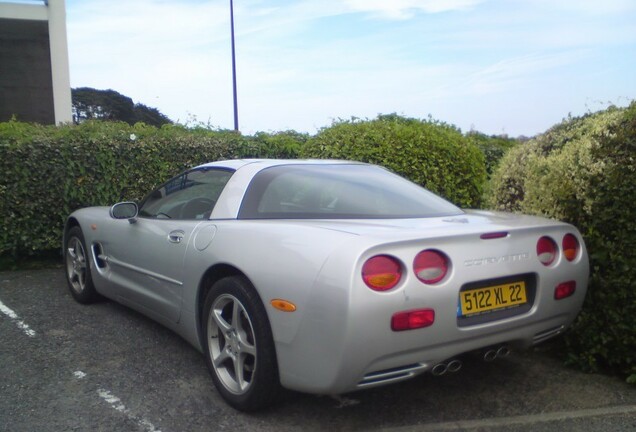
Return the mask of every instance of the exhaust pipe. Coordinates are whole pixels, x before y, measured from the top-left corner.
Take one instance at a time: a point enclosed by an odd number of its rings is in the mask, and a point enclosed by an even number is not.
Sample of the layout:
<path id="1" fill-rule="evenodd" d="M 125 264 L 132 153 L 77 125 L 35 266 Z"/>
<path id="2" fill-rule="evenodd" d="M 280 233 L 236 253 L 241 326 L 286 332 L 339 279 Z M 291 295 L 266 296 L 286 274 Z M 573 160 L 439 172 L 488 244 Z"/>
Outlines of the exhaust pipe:
<path id="1" fill-rule="evenodd" d="M 507 357 L 511 352 L 510 348 L 506 345 L 502 345 L 500 346 L 486 351 L 483 356 L 484 361 L 489 362 L 493 361 L 498 358 Z"/>
<path id="2" fill-rule="evenodd" d="M 457 372 L 461 369 L 463 364 L 461 360 L 455 359 L 449 362 L 447 366 L 447 371 L 452 372 Z"/>
<path id="3" fill-rule="evenodd" d="M 492 349 L 485 352 L 483 357 L 484 361 L 489 362 L 490 362 L 494 361 L 497 357 L 497 351 L 493 349 Z"/>
<path id="4" fill-rule="evenodd" d="M 438 376 L 440 376 L 446 373 L 448 369 L 448 367 L 446 363 L 439 363 L 433 367 L 431 371 L 433 375 Z"/>
<path id="5" fill-rule="evenodd" d="M 432 368 L 431 373 L 436 376 L 440 376 L 445 374 L 447 372 L 453 373 L 457 372 L 461 369 L 463 364 L 461 360 L 454 359 L 447 362 L 443 362 L 436 365 Z"/>
<path id="6" fill-rule="evenodd" d="M 504 345 L 503 345 L 497 349 L 497 357 L 507 357 L 511 352 L 511 351 L 508 346 Z"/>

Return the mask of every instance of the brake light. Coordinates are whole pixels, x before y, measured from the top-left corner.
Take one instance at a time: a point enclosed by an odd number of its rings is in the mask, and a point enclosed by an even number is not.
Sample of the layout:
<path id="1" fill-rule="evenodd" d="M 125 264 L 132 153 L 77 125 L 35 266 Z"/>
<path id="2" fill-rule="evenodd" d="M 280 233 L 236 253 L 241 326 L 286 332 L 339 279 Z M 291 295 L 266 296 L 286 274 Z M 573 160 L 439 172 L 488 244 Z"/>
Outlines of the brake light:
<path id="1" fill-rule="evenodd" d="M 546 266 L 551 265 L 555 261 L 557 254 L 558 248 L 556 242 L 549 237 L 545 236 L 539 239 L 536 249 L 538 258 L 541 263 Z"/>
<path id="2" fill-rule="evenodd" d="M 561 283 L 555 288 L 554 297 L 557 300 L 563 299 L 569 297 L 575 293 L 576 287 L 576 281 L 569 281 L 567 282 Z"/>
<path id="3" fill-rule="evenodd" d="M 564 255 L 568 261 L 574 261 L 578 255 L 580 247 L 579 243 L 576 237 L 572 234 L 566 234 L 564 237 L 562 242 L 563 252 Z"/>
<path id="4" fill-rule="evenodd" d="M 504 238 L 508 236 L 508 232 L 503 231 L 501 232 L 494 232 L 481 234 L 480 237 L 483 240 L 495 239 Z"/>
<path id="5" fill-rule="evenodd" d="M 391 327 L 393 331 L 400 331 L 409 330 L 431 326 L 435 320 L 435 311 L 432 309 L 422 309 L 420 310 L 416 310 L 400 312 L 393 315 L 391 321 Z"/>
<path id="6" fill-rule="evenodd" d="M 388 255 L 379 255 L 373 257 L 366 261 L 362 268 L 362 277 L 366 285 L 370 288 L 376 291 L 386 291 L 396 286 L 401 278 L 402 272 L 402 268 L 398 260 Z"/>
<path id="7" fill-rule="evenodd" d="M 419 253 L 414 259 L 413 268 L 418 279 L 422 282 L 428 284 L 434 284 L 442 280 L 447 274 L 449 266 L 449 259 L 442 252 L 435 250 L 426 250 Z"/>

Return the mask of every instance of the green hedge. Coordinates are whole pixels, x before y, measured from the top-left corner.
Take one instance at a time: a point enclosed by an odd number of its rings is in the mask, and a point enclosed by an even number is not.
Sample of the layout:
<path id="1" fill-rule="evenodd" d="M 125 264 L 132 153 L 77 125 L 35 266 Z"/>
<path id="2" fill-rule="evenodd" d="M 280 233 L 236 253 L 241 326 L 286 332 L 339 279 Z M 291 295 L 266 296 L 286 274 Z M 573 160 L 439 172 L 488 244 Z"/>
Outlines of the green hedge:
<path id="1" fill-rule="evenodd" d="M 568 221 L 576 225 L 584 235 L 590 256 L 591 272 L 590 286 L 583 311 L 566 338 L 570 361 L 590 370 L 610 368 L 628 376 L 629 382 L 636 382 L 636 225 L 636 113 L 636 101 L 627 109 L 612 108 L 578 118 L 570 118 L 524 145 L 512 149 L 502 160 L 492 179 L 490 203 L 494 208 L 542 215 Z"/>
<path id="2" fill-rule="evenodd" d="M 478 147 L 484 155 L 485 161 L 485 165 L 488 176 L 491 176 L 499 162 L 506 152 L 521 142 L 517 139 L 509 138 L 505 136 L 487 135 L 475 131 L 471 131 L 465 134 L 466 139 Z"/>
<path id="3" fill-rule="evenodd" d="M 302 146 L 306 143 L 309 138 L 309 134 L 300 133 L 293 131 L 282 131 L 284 132 L 269 133 L 259 132 L 250 138 L 251 148 L 253 149 L 253 157 L 266 158 L 273 158 L 294 159 L 298 158 L 302 150 Z M 252 156 L 245 149 L 243 157 L 248 157 Z"/>
<path id="4" fill-rule="evenodd" d="M 479 207 L 486 175 L 483 155 L 476 146 L 467 141 L 458 129 L 453 126 L 431 120 L 426 121 L 406 118 L 395 115 L 384 115 L 372 120 L 360 120 L 356 119 L 340 121 L 322 130 L 308 141 L 301 151 L 307 157 L 356 160 L 381 165 L 440 195 L 462 207 Z"/>
<path id="5" fill-rule="evenodd" d="M 0 169 L 3 175 L 0 181 L 0 213 L 2 220 L 0 236 L 0 254 L 9 254 L 16 257 L 59 248 L 63 223 L 69 213 L 78 208 L 95 205 L 109 205 L 124 199 L 139 199 L 156 185 L 188 167 L 214 160 L 260 155 L 265 145 L 262 138 L 258 140 L 228 131 L 212 131 L 204 129 L 187 129 L 181 126 L 166 125 L 159 129 L 141 124 L 131 126 L 125 123 L 88 121 L 78 126 L 52 127 L 13 122 L 0 123 Z"/>
<path id="6" fill-rule="evenodd" d="M 295 158 L 303 156 L 361 160 L 381 164 L 442 195 L 462 206 L 478 206 L 485 177 L 483 157 L 477 148 L 467 142 L 456 128 L 440 123 L 416 120 L 390 115 L 371 122 L 344 122 L 324 129 L 315 137 L 293 131 L 262 133 L 246 136 L 230 131 L 217 131 L 204 127 L 187 128 L 179 125 L 165 125 L 160 128 L 139 124 L 132 126 L 122 122 L 88 121 L 76 126 L 41 126 L 16 122 L 0 123 L 0 168 L 4 174 L 0 182 L 0 256 L 21 257 L 59 248 L 63 222 L 69 213 L 78 208 L 97 205 L 109 205 L 122 200 L 138 200 L 155 186 L 188 167 L 215 160 L 233 158 Z"/>

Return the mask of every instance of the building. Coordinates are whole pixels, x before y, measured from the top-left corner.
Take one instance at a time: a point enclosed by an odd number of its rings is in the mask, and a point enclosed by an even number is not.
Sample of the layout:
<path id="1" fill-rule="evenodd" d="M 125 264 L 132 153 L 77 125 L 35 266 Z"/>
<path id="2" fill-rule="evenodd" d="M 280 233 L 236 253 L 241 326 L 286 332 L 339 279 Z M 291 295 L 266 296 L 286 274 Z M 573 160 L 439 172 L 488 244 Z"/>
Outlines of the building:
<path id="1" fill-rule="evenodd" d="M 48 124 L 58 124 L 72 121 L 72 113 L 66 23 L 65 0 L 27 0 L 25 1 L 0 1 L 0 122 L 9 120 L 13 117 L 20 121 Z"/>

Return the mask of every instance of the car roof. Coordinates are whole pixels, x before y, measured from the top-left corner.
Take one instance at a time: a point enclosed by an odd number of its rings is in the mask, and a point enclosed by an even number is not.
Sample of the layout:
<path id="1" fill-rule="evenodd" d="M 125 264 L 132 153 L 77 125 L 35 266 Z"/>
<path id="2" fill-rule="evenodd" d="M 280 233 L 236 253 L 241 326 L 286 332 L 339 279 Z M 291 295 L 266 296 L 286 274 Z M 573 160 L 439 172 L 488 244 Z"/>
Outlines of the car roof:
<path id="1" fill-rule="evenodd" d="M 195 168 L 206 168 L 211 167 L 232 169 L 237 170 L 248 165 L 258 165 L 259 169 L 263 169 L 268 167 L 275 166 L 295 164 L 310 165 L 329 165 L 352 164 L 363 164 L 365 163 L 343 160 L 317 159 L 235 159 L 233 160 L 225 160 L 208 163 L 201 165 Z"/>
<path id="2" fill-rule="evenodd" d="M 321 165 L 370 165 L 364 163 L 351 161 L 308 159 L 303 160 L 289 159 L 238 159 L 213 162 L 194 168 L 221 168 L 234 170 L 235 172 L 219 197 L 212 213 L 212 218 L 217 219 L 233 219 L 237 217 L 244 193 L 247 189 L 253 177 L 259 172 L 267 168 L 276 166 L 293 165 L 312 165 L 316 166 Z"/>

